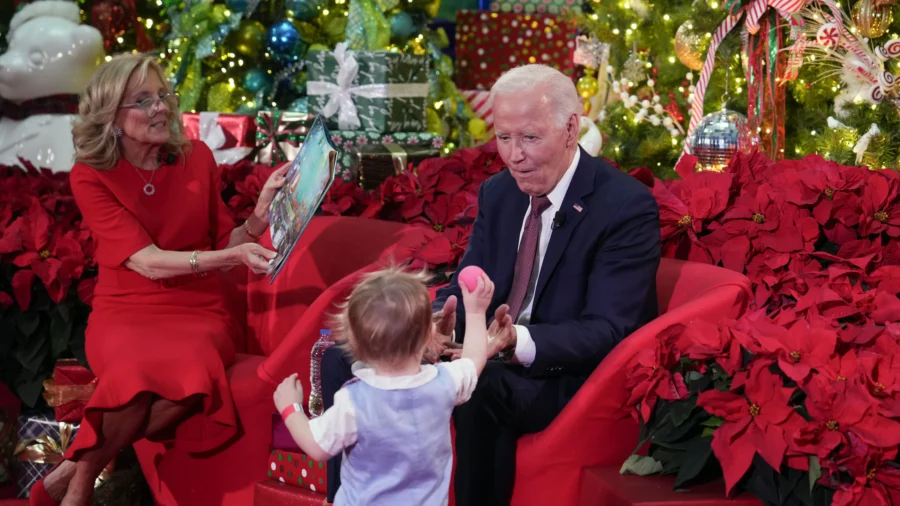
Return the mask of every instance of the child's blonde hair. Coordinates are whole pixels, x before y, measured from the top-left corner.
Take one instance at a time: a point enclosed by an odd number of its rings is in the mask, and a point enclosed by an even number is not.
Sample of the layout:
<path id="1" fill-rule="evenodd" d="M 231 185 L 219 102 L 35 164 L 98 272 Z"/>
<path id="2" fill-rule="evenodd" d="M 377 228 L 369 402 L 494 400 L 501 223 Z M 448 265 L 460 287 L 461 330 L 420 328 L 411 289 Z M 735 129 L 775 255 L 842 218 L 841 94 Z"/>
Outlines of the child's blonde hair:
<path id="1" fill-rule="evenodd" d="M 336 338 L 343 342 L 342 346 L 356 360 L 389 364 L 401 362 L 422 353 L 431 336 L 432 314 L 430 297 L 426 285 L 429 278 L 425 272 L 409 272 L 397 267 L 392 267 L 368 274 L 357 284 L 335 319 Z"/>

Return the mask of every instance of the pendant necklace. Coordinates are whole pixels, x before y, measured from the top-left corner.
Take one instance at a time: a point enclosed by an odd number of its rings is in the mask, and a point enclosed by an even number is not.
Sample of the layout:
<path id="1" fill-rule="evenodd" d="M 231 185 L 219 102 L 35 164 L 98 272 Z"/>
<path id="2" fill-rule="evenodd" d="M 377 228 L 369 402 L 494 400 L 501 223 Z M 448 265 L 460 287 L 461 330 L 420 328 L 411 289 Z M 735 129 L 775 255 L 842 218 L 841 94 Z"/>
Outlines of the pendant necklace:
<path id="1" fill-rule="evenodd" d="M 151 175 L 149 180 L 145 179 L 141 173 L 141 169 L 136 166 L 134 166 L 138 174 L 141 179 L 145 184 L 143 188 L 143 191 L 146 195 L 151 196 L 155 193 L 156 190 L 154 185 L 152 184 L 152 180 L 155 174 L 158 169 L 151 171 Z"/>

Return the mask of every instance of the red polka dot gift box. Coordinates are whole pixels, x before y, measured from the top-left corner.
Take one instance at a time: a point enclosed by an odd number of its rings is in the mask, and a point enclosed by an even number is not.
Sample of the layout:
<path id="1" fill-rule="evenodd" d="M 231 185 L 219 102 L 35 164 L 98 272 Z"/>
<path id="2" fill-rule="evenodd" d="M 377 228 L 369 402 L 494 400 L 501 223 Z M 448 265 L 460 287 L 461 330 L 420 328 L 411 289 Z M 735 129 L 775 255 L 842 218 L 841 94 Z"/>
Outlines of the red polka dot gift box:
<path id="1" fill-rule="evenodd" d="M 268 465 L 268 478 L 290 485 L 303 488 L 316 493 L 327 494 L 327 475 L 325 463 L 312 460 L 304 454 L 276 449 L 270 453 Z"/>
<path id="2" fill-rule="evenodd" d="M 500 75 L 511 68 L 530 63 L 540 63 L 552 66 L 574 79 L 575 69 L 573 58 L 577 30 L 573 23 L 565 21 L 559 16 L 548 14 L 536 14 L 471 11 L 457 11 L 456 48 L 456 67 L 455 82 L 458 88 L 466 90 L 488 90 Z"/>

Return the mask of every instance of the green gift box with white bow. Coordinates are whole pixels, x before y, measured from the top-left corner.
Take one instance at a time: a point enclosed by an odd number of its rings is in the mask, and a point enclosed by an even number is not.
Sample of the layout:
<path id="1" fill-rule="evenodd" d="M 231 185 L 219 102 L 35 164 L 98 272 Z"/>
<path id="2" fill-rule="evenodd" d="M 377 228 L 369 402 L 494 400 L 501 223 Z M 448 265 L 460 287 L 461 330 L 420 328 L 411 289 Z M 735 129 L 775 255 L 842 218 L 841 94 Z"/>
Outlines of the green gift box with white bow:
<path id="1" fill-rule="evenodd" d="M 424 132 L 426 128 L 426 113 L 428 98 L 429 56 L 383 51 L 355 51 L 347 49 L 345 43 L 339 43 L 334 51 L 312 51 L 308 53 L 306 62 L 308 103 L 310 110 L 318 112 L 327 119 L 328 127 L 334 130 L 370 131 L 383 133 L 394 132 Z"/>

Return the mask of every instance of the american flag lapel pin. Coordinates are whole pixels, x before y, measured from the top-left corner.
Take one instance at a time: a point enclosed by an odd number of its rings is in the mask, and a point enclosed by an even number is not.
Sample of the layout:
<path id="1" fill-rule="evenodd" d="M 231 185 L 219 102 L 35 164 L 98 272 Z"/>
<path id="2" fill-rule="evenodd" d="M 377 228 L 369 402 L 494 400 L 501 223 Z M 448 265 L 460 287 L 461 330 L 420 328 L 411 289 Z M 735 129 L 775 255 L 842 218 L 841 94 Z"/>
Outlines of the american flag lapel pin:
<path id="1" fill-rule="evenodd" d="M 573 207 L 577 212 L 582 212 L 583 210 L 583 208 L 578 204 L 574 204 Z"/>

